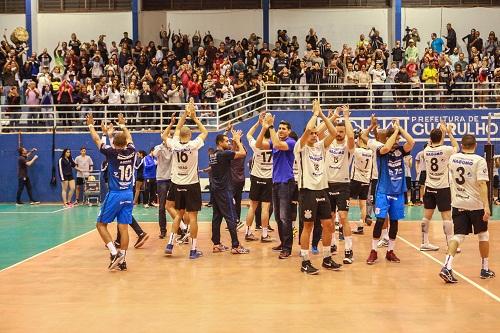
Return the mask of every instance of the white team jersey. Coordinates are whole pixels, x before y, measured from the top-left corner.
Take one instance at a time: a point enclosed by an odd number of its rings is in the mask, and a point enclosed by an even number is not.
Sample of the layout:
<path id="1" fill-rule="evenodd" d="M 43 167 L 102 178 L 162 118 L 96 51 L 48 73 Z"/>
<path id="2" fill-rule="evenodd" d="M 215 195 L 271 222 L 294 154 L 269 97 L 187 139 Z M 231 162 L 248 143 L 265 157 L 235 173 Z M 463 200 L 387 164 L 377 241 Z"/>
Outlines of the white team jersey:
<path id="1" fill-rule="evenodd" d="M 351 168 L 351 179 L 364 183 L 370 183 L 372 168 L 373 158 L 374 154 L 372 150 L 367 148 L 361 148 L 357 147 L 359 148 L 355 148 L 353 156 L 353 162 Z"/>
<path id="2" fill-rule="evenodd" d="M 262 150 L 255 147 L 256 141 L 253 137 L 249 140 L 249 144 L 253 152 L 252 163 L 252 168 L 250 174 L 253 176 L 265 179 L 269 179 L 272 178 L 273 164 L 273 157 L 272 150 Z"/>
<path id="3" fill-rule="evenodd" d="M 378 174 L 377 155 L 377 151 L 380 147 L 384 146 L 384 144 L 374 139 L 368 139 L 367 144 L 368 148 L 372 150 L 373 154 L 372 170 L 371 179 L 378 179 Z"/>
<path id="4" fill-rule="evenodd" d="M 345 142 L 339 145 L 335 139 L 327 150 L 326 156 L 327 174 L 329 183 L 350 183 L 350 175 L 349 168 L 353 153 L 354 149 L 350 151 L 347 146 L 347 139 L 345 139 Z"/>
<path id="5" fill-rule="evenodd" d="M 480 210 L 485 208 L 481 200 L 479 181 L 488 181 L 489 179 L 486 160 L 481 156 L 474 154 L 455 153 L 451 156 L 449 162 L 449 166 L 451 182 L 452 203 L 452 207 L 467 210 Z"/>
<path id="6" fill-rule="evenodd" d="M 181 185 L 187 185 L 199 183 L 198 172 L 198 151 L 204 145 L 204 141 L 199 137 L 186 143 L 181 143 L 178 136 L 173 138 L 168 138 L 166 142 L 168 147 L 172 149 L 172 160 L 171 179 L 174 184 Z"/>
<path id="7" fill-rule="evenodd" d="M 449 159 L 455 152 L 453 147 L 444 145 L 434 147 L 428 146 L 424 149 L 423 155 L 424 163 L 425 163 L 426 177 L 425 186 L 436 189 L 446 188 L 450 187 L 449 174 Z"/>
<path id="8" fill-rule="evenodd" d="M 423 150 L 418 153 L 417 154 L 415 158 L 417 178 L 420 178 L 420 173 L 425 170 L 425 163 L 424 154 L 424 150 Z"/>
<path id="9" fill-rule="evenodd" d="M 324 146 L 324 140 L 317 142 L 312 146 L 304 145 L 301 149 L 299 141 L 294 148 L 295 159 L 298 165 L 298 185 L 299 189 L 320 190 L 328 188 L 328 184 L 325 169 L 325 161 L 326 149 Z"/>

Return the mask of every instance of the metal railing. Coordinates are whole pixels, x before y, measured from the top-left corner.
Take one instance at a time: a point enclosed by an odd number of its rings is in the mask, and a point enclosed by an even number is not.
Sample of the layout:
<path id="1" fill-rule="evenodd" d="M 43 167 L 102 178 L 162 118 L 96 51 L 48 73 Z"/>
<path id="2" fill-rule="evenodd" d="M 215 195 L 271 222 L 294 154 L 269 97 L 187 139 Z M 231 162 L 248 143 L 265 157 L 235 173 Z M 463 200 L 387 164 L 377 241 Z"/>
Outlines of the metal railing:
<path id="1" fill-rule="evenodd" d="M 381 110 L 408 109 L 461 109 L 500 108 L 500 83 L 457 83 L 451 86 L 407 83 L 390 83 L 361 85 L 357 84 L 326 84 L 268 84 L 258 91 L 254 89 L 233 97 L 214 103 L 196 103 L 197 115 L 208 130 L 215 131 L 226 128 L 228 124 L 249 118 L 264 110 L 306 110 L 311 108 L 313 99 L 319 99 L 324 108 L 332 108 L 348 103 L 352 109 L 374 109 Z M 184 104 L 155 103 L 151 104 L 122 104 L 22 105 L 0 105 L 0 133 L 17 132 L 51 132 L 54 127 L 60 132 L 87 132 L 85 114 L 92 113 L 98 125 L 102 121 L 108 122 L 116 119 L 117 113 L 124 113 L 128 120 L 128 126 L 133 132 L 148 131 L 161 131 L 167 127 L 173 114 L 179 115 L 184 109 Z M 194 125 L 189 120 L 187 125 Z"/>

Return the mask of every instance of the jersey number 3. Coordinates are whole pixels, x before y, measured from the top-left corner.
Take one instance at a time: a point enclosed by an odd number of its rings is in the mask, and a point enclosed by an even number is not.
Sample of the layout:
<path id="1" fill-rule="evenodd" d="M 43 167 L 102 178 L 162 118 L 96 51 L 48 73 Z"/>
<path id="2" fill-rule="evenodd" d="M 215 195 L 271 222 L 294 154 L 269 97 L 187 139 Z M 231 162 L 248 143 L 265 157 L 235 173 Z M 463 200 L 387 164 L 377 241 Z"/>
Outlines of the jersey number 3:
<path id="1" fill-rule="evenodd" d="M 465 179 L 464 175 L 465 173 L 465 169 L 462 167 L 458 167 L 456 170 L 459 175 L 455 180 L 458 185 L 463 185 L 465 183 Z"/>

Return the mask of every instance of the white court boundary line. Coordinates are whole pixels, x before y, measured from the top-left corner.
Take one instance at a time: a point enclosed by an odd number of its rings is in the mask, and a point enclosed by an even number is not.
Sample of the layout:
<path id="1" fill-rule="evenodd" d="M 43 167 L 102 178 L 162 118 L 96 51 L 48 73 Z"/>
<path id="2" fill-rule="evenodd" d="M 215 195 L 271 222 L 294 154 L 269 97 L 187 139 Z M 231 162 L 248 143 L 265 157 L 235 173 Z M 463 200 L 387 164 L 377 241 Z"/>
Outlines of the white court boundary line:
<path id="1" fill-rule="evenodd" d="M 63 211 L 69 209 L 74 208 L 72 207 L 65 207 L 54 211 L 44 212 L 38 212 L 34 211 L 32 212 L 25 211 L 19 212 L 15 211 L 7 212 L 0 212 L 0 214 L 51 214 Z"/>
<path id="2" fill-rule="evenodd" d="M 488 296 L 494 300 L 500 303 L 500 297 L 499 297 L 490 291 L 476 283 L 464 275 L 454 270 L 453 269 L 454 274 L 458 276 L 471 285 L 481 291 Z M 396 236 L 398 238 L 405 243 L 416 250 L 423 255 L 427 257 L 437 263 L 441 265 L 441 267 L 444 266 L 444 262 L 441 261 L 432 256 L 426 252 L 424 251 L 420 251 L 420 248 L 416 246 L 415 245 L 404 238 L 400 236 Z"/>
<path id="3" fill-rule="evenodd" d="M 83 237 L 97 230 L 95 228 L 91 230 L 73 238 L 64 242 L 53 247 L 38 253 L 12 265 L 4 268 L 0 270 L 0 274 L 1 273 L 24 263 L 42 255 L 53 250 L 63 246 L 73 241 Z"/>

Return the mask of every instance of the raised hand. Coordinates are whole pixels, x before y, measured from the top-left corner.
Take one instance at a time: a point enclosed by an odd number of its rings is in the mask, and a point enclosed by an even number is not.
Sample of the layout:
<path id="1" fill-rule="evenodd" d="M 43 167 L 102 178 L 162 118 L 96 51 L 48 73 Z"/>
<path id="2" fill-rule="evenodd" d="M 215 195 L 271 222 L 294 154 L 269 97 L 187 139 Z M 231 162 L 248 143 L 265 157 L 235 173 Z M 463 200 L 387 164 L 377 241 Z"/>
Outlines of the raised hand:
<path id="1" fill-rule="evenodd" d="M 101 130 L 103 134 L 108 132 L 108 130 L 106 124 L 104 120 L 102 120 L 101 123 Z"/>
<path id="2" fill-rule="evenodd" d="M 262 125 L 265 117 L 266 115 L 266 113 L 265 112 L 261 112 L 259 115 L 258 120 L 259 124 Z"/>
<path id="3" fill-rule="evenodd" d="M 344 118 L 347 119 L 349 118 L 350 114 L 350 110 L 348 105 L 343 105 L 341 108 L 341 109 L 343 113 Z"/>
<path id="4" fill-rule="evenodd" d="M 176 121 L 176 119 L 175 114 L 172 114 L 170 121 L 170 125 L 173 125 L 171 126 L 175 125 Z"/>
<path id="5" fill-rule="evenodd" d="M 126 124 L 126 120 L 123 114 L 121 113 L 119 113 L 118 116 L 117 121 L 119 125 L 124 125 Z"/>
<path id="6" fill-rule="evenodd" d="M 274 116 L 270 113 L 266 113 L 266 116 L 265 116 L 263 125 L 267 127 L 265 128 L 268 128 L 274 124 Z"/>
<path id="7" fill-rule="evenodd" d="M 240 130 L 232 130 L 231 133 L 232 133 L 232 137 L 233 141 L 240 142 L 242 134 L 242 131 Z"/>
<path id="8" fill-rule="evenodd" d="M 377 119 L 375 115 L 376 114 L 372 114 L 370 118 L 370 126 L 372 127 L 376 127 L 377 125 Z"/>
<path id="9" fill-rule="evenodd" d="M 90 125 L 94 125 L 94 120 L 92 114 L 88 113 L 90 114 L 87 114 L 86 120 L 86 124 L 89 126 Z"/>

